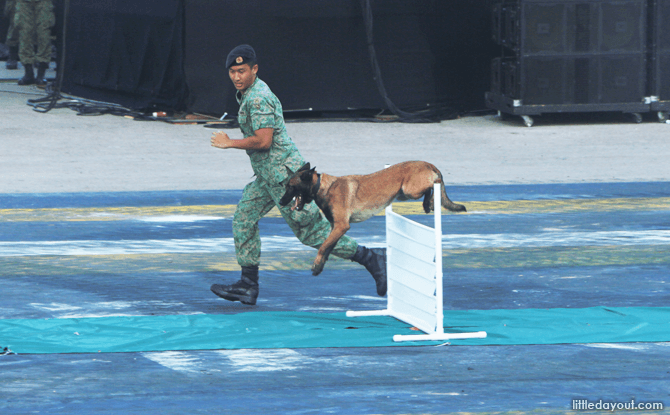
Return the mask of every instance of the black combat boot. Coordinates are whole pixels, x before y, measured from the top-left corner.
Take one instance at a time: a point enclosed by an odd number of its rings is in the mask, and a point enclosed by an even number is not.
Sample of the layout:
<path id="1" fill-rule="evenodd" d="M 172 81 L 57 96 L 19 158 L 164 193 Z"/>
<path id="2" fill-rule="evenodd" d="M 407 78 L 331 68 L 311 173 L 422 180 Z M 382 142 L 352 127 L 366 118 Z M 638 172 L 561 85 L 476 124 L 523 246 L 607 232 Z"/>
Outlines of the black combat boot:
<path id="1" fill-rule="evenodd" d="M 9 47 L 9 56 L 6 63 L 6 69 L 13 70 L 19 69 L 18 68 L 18 47 L 16 46 L 11 46 L 13 47 Z"/>
<path id="2" fill-rule="evenodd" d="M 35 80 L 37 85 L 40 86 L 46 86 L 47 82 L 45 76 L 46 71 L 49 67 L 49 63 L 45 62 L 41 62 L 37 64 L 37 75 Z"/>
<path id="3" fill-rule="evenodd" d="M 352 261 L 356 262 L 364 266 L 373 277 L 376 283 L 377 292 L 380 297 L 386 295 L 387 289 L 387 278 L 386 255 L 386 248 L 375 248 L 369 249 L 363 246 L 359 245 Z"/>
<path id="4" fill-rule="evenodd" d="M 220 297 L 230 301 L 239 301 L 243 304 L 255 306 L 259 292 L 258 278 L 258 266 L 247 267 L 243 266 L 241 279 L 237 282 L 231 285 L 213 284 L 210 289 L 215 294 Z"/>
<path id="5" fill-rule="evenodd" d="M 33 65 L 31 64 L 25 64 L 24 67 L 25 72 L 24 77 L 18 80 L 18 85 L 30 85 L 35 83 L 35 79 L 33 69 Z"/>

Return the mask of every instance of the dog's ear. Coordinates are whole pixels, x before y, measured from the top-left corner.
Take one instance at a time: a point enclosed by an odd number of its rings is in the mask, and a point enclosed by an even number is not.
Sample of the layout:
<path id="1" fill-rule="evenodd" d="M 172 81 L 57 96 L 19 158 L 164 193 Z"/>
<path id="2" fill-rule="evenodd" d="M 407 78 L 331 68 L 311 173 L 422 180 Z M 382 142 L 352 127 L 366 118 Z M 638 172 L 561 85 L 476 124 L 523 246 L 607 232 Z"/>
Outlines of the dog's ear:
<path id="1" fill-rule="evenodd" d="M 293 176 L 294 174 L 293 170 L 292 172 L 291 169 L 287 166 L 285 164 L 285 167 L 288 173 L 289 177 Z"/>
<path id="2" fill-rule="evenodd" d="M 296 173 L 310 170 L 310 163 L 308 162 L 305 164 L 300 168 L 298 170 Z"/>
<path id="3" fill-rule="evenodd" d="M 302 171 L 300 174 L 301 181 L 306 182 L 311 182 L 313 177 L 314 169 L 310 169 L 312 170 Z"/>

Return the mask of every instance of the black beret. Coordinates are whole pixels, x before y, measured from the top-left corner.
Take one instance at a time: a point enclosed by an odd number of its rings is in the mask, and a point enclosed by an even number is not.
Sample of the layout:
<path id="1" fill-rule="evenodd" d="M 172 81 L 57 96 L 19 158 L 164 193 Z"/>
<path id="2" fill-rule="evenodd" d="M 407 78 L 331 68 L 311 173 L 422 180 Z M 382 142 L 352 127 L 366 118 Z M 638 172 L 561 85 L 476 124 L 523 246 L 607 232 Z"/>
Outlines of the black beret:
<path id="1" fill-rule="evenodd" d="M 228 54 L 226 62 L 226 68 L 228 69 L 234 65 L 240 65 L 251 62 L 256 62 L 256 54 L 253 48 L 249 45 L 244 44 L 236 47 Z"/>

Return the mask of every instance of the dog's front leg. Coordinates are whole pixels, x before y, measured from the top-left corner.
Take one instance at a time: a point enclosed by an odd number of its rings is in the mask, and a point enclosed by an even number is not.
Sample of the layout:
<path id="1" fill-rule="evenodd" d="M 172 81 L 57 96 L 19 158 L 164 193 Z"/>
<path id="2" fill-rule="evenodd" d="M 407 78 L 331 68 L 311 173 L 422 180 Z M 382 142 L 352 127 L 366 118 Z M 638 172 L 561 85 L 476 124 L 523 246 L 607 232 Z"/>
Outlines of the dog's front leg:
<path id="1" fill-rule="evenodd" d="M 320 247 L 312 267 L 312 274 L 315 276 L 321 273 L 330 254 L 341 237 L 349 230 L 350 226 L 348 222 L 335 222 L 332 231 Z"/>

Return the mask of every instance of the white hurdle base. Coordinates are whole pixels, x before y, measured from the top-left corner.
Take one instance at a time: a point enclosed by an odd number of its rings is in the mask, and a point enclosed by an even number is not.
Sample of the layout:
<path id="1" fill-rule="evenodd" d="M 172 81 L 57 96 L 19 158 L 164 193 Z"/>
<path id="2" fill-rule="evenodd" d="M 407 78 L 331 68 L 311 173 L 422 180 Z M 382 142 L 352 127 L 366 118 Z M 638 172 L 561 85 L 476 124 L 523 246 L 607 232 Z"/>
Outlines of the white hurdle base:
<path id="1" fill-rule="evenodd" d="M 416 327 L 426 334 L 392 336 L 395 342 L 410 341 L 442 341 L 478 338 L 484 338 L 488 335 L 484 331 L 464 333 L 443 333 L 442 253 L 441 205 L 440 201 L 441 191 L 440 184 L 435 184 L 434 188 L 435 212 L 434 216 L 435 226 L 430 228 L 410 220 L 392 212 L 391 206 L 386 208 L 387 272 L 387 308 L 383 310 L 365 311 L 347 311 L 346 316 L 351 317 L 380 316 L 390 316 Z"/>
<path id="2" fill-rule="evenodd" d="M 393 335 L 393 342 L 414 341 L 442 341 L 466 339 L 477 338 L 487 338 L 487 333 L 483 331 L 478 332 L 458 333 L 440 333 L 438 332 L 426 334 L 410 335 Z M 394 316 L 389 310 L 372 310 L 370 311 L 347 311 L 345 316 L 350 317 L 382 316 Z"/>
<path id="3" fill-rule="evenodd" d="M 477 338 L 487 338 L 487 333 L 483 331 L 463 333 L 440 333 L 438 329 L 438 332 L 425 334 L 409 335 L 393 335 L 393 342 L 414 341 L 443 341 Z M 395 317 L 389 310 L 373 310 L 369 311 L 347 311 L 345 316 L 350 317 L 382 316 L 390 316 Z M 403 320 L 402 318 L 396 317 L 397 318 Z"/>
<path id="4" fill-rule="evenodd" d="M 477 338 L 486 338 L 488 333 L 481 331 L 480 332 L 464 333 L 443 333 L 411 335 L 394 335 L 392 340 L 396 342 L 411 341 L 442 341 L 455 340 Z"/>
<path id="5" fill-rule="evenodd" d="M 390 311 L 386 310 L 374 310 L 370 311 L 347 311 L 346 314 L 347 317 L 355 317 L 376 316 L 391 316 L 391 315 Z"/>

